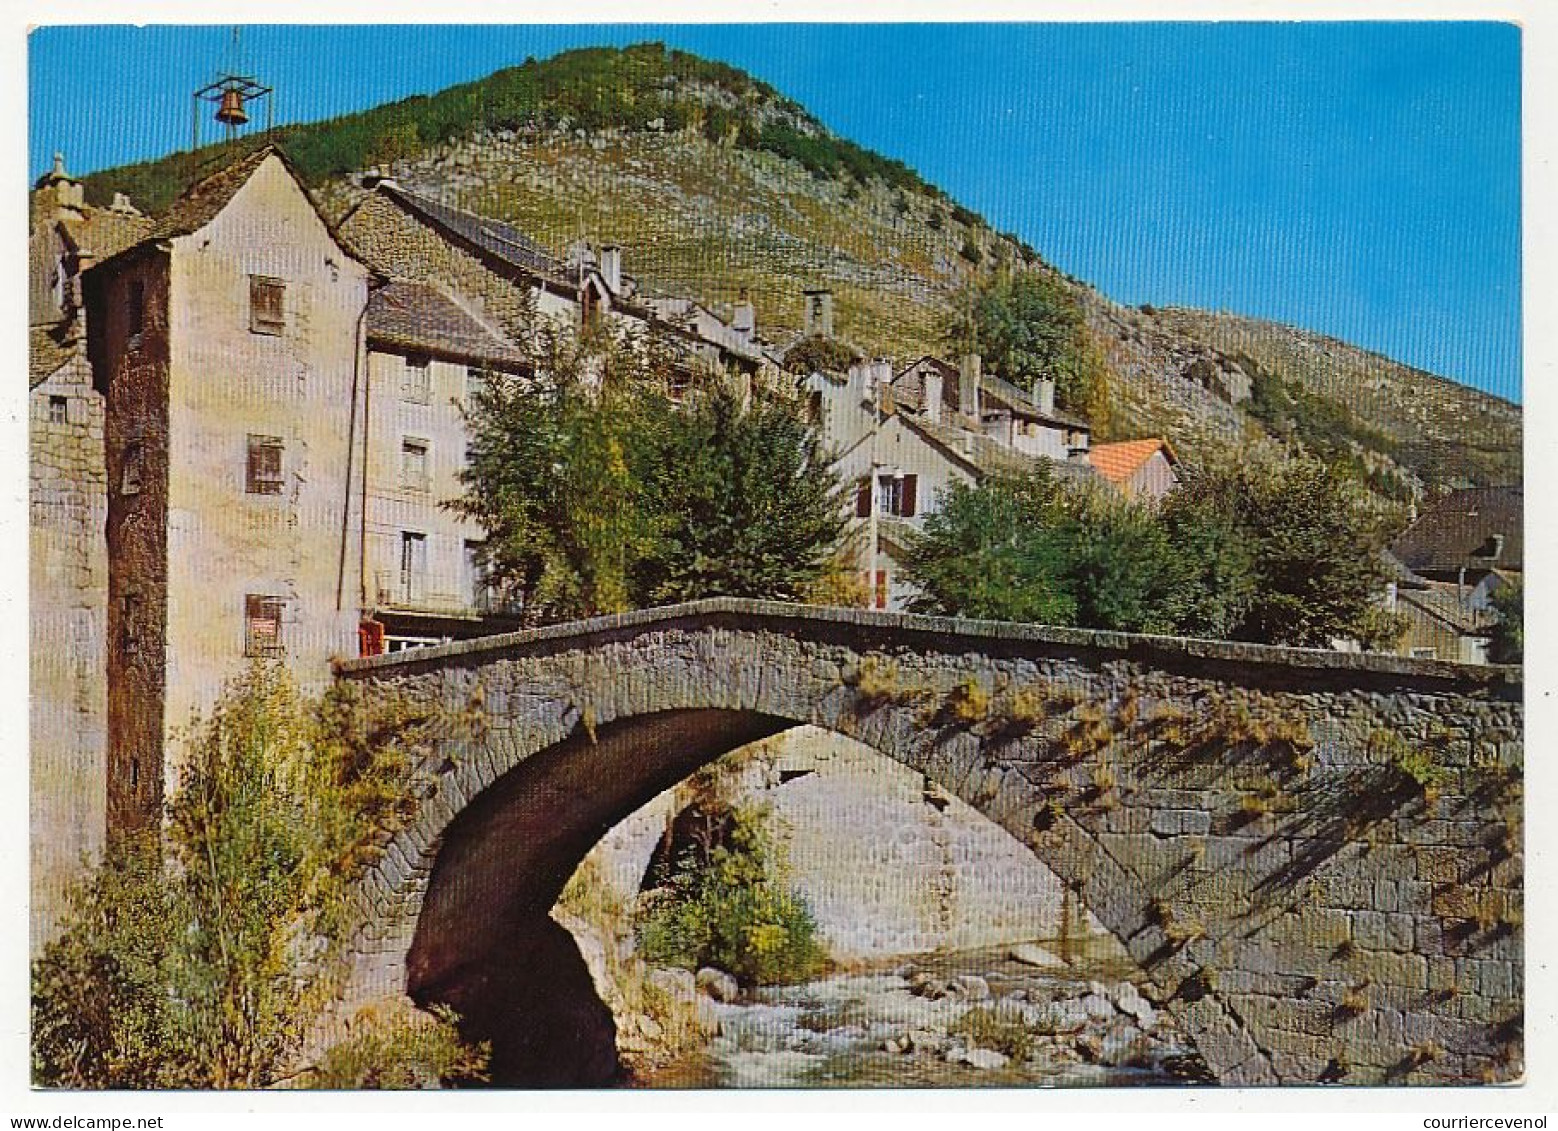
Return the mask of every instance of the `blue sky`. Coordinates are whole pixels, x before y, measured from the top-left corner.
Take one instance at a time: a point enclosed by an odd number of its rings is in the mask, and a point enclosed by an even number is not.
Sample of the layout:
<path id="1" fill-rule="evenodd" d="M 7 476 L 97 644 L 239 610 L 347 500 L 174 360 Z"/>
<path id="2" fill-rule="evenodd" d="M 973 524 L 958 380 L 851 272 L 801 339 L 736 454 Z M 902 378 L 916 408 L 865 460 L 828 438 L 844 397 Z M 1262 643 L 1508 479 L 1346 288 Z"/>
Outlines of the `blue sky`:
<path id="1" fill-rule="evenodd" d="M 1316 329 L 1506 397 L 1520 400 L 1520 35 L 1514 26 L 1487 23 L 1159 24 L 416 26 L 249 26 L 242 33 L 247 68 L 277 89 L 278 122 L 312 120 L 443 87 L 571 47 L 655 39 L 742 67 L 803 103 L 836 132 L 906 162 L 1002 229 L 1017 232 L 1052 262 L 1121 301 L 1225 309 Z M 189 145 L 189 92 L 211 78 L 229 49 L 229 28 L 44 27 L 29 38 L 30 170 L 36 176 L 62 148 L 76 173 L 148 157 Z M 81 59 L 92 59 L 91 83 L 82 83 Z"/>

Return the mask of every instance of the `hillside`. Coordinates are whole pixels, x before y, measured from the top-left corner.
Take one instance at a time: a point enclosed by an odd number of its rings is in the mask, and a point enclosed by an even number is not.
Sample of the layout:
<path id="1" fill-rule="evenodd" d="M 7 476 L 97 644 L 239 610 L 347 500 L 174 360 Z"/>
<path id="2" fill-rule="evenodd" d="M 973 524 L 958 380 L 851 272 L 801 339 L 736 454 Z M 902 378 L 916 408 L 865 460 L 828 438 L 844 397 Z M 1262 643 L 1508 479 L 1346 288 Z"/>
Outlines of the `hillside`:
<path id="1" fill-rule="evenodd" d="M 906 360 L 939 348 L 941 323 L 959 289 L 1002 269 L 1051 270 L 1031 248 L 990 226 L 903 165 L 834 136 L 801 106 L 735 68 L 649 44 L 623 50 L 587 49 L 507 69 L 479 81 L 341 118 L 276 132 L 329 213 L 340 216 L 359 192 L 352 175 L 376 165 L 423 192 L 517 224 L 557 251 L 578 237 L 623 244 L 626 270 L 651 289 L 696 297 L 725 311 L 745 287 L 756 305 L 760 331 L 782 344 L 799 332 L 802 288 L 823 285 L 834 289 L 838 331 L 865 352 Z M 1426 487 L 1509 482 L 1520 475 L 1520 410 L 1514 405 L 1319 335 L 1222 313 L 1125 308 L 1072 279 L 1091 334 L 1108 366 L 1111 397 L 1107 434 L 1167 433 L 1185 454 L 1282 437 L 1347 464 L 1383 498 L 1401 501 Z M 232 155 L 225 145 L 88 177 L 88 199 L 106 201 L 117 188 L 151 211 L 162 207 L 201 170 Z"/>

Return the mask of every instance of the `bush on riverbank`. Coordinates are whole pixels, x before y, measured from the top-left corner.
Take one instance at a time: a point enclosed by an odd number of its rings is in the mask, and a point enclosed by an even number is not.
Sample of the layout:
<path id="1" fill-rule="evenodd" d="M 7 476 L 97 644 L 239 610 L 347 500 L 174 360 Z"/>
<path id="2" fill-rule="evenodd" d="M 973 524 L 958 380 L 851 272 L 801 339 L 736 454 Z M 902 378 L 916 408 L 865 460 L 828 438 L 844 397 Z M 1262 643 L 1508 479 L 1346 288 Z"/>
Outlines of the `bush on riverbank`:
<path id="1" fill-rule="evenodd" d="M 405 817 L 405 803 L 427 743 L 466 720 L 394 700 L 371 708 L 359 694 L 339 687 L 317 702 L 299 696 L 282 668 L 257 664 L 228 686 L 209 717 L 191 728 L 182 745 L 178 790 L 146 831 L 120 838 L 74 894 L 59 936 L 32 965 L 33 1077 L 39 1086 L 82 1088 L 257 1088 L 297 1079 L 304 1036 L 336 993 L 334 954 L 349 930 L 351 886 Z M 468 1048 L 450 1059 L 459 1037 L 449 1017 L 422 1017 L 416 1025 L 392 1024 L 375 1034 L 371 1018 L 354 1032 L 355 1046 L 342 1052 L 360 1086 L 410 1079 L 447 1079 L 446 1066 L 462 1078 L 479 1075 L 486 1053 Z"/>
<path id="2" fill-rule="evenodd" d="M 818 974 L 826 966 L 826 954 L 818 935 L 817 925 L 804 899 L 785 886 L 774 843 L 764 828 L 764 810 L 737 805 L 709 825 L 719 833 L 689 845 L 676 862 L 666 884 L 645 896 L 636 923 L 641 954 L 651 962 L 690 969 L 712 966 L 732 974 L 743 986 L 803 981 Z"/>

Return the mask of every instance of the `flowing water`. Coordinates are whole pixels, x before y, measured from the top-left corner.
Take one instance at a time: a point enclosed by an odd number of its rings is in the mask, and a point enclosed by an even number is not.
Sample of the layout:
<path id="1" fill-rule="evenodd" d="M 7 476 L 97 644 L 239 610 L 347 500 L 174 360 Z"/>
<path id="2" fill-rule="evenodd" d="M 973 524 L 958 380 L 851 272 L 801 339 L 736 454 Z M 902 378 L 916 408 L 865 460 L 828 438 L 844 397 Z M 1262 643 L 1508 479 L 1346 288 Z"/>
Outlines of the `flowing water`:
<path id="1" fill-rule="evenodd" d="M 1205 1067 L 1168 1017 L 1144 1002 L 1132 980 L 1140 971 L 1098 946 L 1081 955 L 1073 965 L 1038 968 L 1012 959 L 1009 947 L 919 957 L 891 968 L 838 973 L 798 985 L 761 988 L 732 1003 L 714 1003 L 720 1030 L 707 1046 L 668 1065 L 640 1073 L 633 1083 L 642 1087 L 839 1087 L 1106 1086 L 1186 1084 L 1206 1080 Z"/>

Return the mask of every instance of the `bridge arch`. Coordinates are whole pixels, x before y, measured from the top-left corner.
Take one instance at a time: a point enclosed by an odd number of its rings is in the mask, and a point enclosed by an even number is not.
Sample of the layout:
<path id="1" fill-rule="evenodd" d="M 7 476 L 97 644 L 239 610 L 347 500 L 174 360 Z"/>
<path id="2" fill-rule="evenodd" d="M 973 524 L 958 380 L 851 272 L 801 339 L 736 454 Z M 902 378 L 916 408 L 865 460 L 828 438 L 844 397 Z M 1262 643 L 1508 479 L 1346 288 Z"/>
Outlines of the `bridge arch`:
<path id="1" fill-rule="evenodd" d="M 1511 1070 L 1510 1021 L 1518 1032 L 1519 988 L 1504 992 L 1497 974 L 1465 1009 L 1457 965 L 1443 949 L 1465 902 L 1518 903 L 1519 854 L 1493 846 L 1488 823 L 1446 820 L 1445 807 L 1484 819 L 1500 802 L 1479 795 L 1472 762 L 1519 760 L 1519 687 L 1510 674 L 1394 660 L 719 601 L 343 665 L 343 675 L 389 691 L 482 708 L 484 732 L 438 751 L 438 784 L 363 883 L 347 1003 L 389 992 L 452 1004 L 467 1017 L 495 1004 L 546 1009 L 519 987 L 494 983 L 492 956 L 510 948 L 515 931 L 544 917 L 580 859 L 621 817 L 724 752 L 802 723 L 848 735 L 930 779 L 1011 833 L 1062 879 L 1147 972 L 1149 996 L 1174 1016 L 1221 1082 L 1243 1084 L 1488 1073 Z M 1449 719 L 1456 733 L 1438 754 L 1458 771 L 1426 797 L 1384 747 L 1438 739 Z M 1485 921 L 1457 946 L 1516 974 L 1519 941 Z M 1443 892 L 1419 876 L 1423 861 L 1444 863 L 1444 849 L 1462 862 Z M 549 1036 L 602 1023 L 602 1018 L 565 1017 Z"/>

